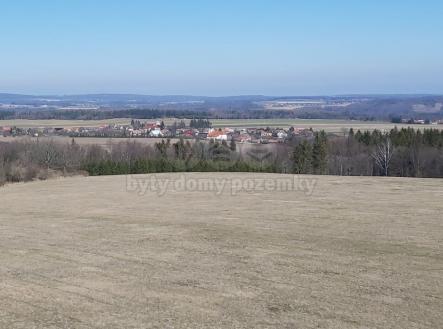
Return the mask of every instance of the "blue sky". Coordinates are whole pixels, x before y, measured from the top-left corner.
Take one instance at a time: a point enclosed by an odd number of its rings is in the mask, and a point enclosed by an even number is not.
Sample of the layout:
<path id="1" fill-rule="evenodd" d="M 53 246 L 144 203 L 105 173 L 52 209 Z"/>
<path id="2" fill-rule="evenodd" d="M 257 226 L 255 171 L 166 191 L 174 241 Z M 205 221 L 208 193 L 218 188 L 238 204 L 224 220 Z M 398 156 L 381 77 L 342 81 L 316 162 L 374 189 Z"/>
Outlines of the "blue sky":
<path id="1" fill-rule="evenodd" d="M 0 92 L 47 94 L 95 93 L 100 92 L 158 94 L 228 95 L 251 94 L 280 95 L 312 95 L 366 93 L 443 93 L 443 2 L 428 0 L 417 1 L 377 0 L 348 1 L 344 0 L 279 1 L 241 0 L 208 1 L 188 0 L 158 1 L 120 0 L 39 0 L 0 0 Z"/>

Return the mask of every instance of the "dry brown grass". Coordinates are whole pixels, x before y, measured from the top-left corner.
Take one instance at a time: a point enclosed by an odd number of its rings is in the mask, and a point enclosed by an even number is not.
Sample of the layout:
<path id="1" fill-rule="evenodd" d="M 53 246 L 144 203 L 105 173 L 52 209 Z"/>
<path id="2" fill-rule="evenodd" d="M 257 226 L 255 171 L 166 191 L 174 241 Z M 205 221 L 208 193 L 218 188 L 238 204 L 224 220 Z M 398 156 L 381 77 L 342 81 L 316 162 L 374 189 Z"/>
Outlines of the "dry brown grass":
<path id="1" fill-rule="evenodd" d="M 104 125 L 117 124 L 126 125 L 131 123 L 131 119 L 125 118 L 116 118 L 118 119 L 95 120 L 29 120 L 25 119 L 7 120 L 0 120 L 0 126 L 15 126 L 21 128 L 39 128 L 62 127 L 66 128 L 85 127 L 99 127 Z"/>
<path id="2" fill-rule="evenodd" d="M 5 186 L 1 189 L 0 214 L 0 328 L 341 328 L 439 328 L 443 322 L 442 247 L 443 237 L 443 180 L 377 178 L 304 177 L 317 180 L 316 189 L 311 196 L 301 192 L 258 191 L 231 195 L 228 188 L 222 196 L 211 192 L 189 192 L 169 190 L 163 197 L 152 191 L 142 195 L 126 191 L 125 177 L 80 177 Z M 223 180 L 256 178 L 279 179 L 280 175 L 248 174 L 194 174 L 186 174 L 187 179 L 207 178 Z M 175 179 L 180 176 L 165 173 L 156 177 Z M 153 176 L 137 176 L 144 179 Z"/>
<path id="3" fill-rule="evenodd" d="M 157 143 L 161 142 L 162 138 L 111 138 L 89 137 L 78 137 L 73 140 L 79 145 L 96 145 L 104 147 L 109 149 L 111 145 L 115 145 L 121 143 L 134 142 L 139 143 L 145 145 L 149 145 L 153 146 Z M 49 136 L 39 137 L 23 136 L 13 137 L 7 136 L 9 137 L 0 137 L 0 142 L 12 142 L 16 141 L 25 142 L 48 141 L 52 141 L 57 143 L 66 144 L 71 143 L 73 138 L 66 136 Z M 171 144 L 180 140 L 177 138 L 171 138 Z M 166 141 L 167 137 L 162 139 Z"/>

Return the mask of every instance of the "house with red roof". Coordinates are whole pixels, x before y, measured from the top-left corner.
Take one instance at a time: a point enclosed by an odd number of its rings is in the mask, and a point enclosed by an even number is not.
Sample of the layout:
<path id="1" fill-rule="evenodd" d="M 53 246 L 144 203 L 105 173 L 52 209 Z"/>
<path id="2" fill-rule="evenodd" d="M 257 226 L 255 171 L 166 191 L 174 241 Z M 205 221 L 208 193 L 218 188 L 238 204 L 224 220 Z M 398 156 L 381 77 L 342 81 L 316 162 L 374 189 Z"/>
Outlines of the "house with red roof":
<path id="1" fill-rule="evenodd" d="M 214 129 L 210 130 L 208 134 L 207 139 L 217 140 L 219 141 L 223 141 L 223 140 L 227 141 L 228 139 L 226 132 L 222 130 L 221 130 Z"/>

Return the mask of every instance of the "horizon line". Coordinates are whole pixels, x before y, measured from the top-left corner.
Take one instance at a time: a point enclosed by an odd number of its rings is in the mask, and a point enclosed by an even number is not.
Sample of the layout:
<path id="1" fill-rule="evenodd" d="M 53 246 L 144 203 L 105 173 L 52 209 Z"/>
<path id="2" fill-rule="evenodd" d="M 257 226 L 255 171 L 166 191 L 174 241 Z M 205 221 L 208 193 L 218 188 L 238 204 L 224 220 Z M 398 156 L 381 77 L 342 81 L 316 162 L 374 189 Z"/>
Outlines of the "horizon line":
<path id="1" fill-rule="evenodd" d="M 229 94 L 216 96 L 193 94 L 176 94 L 172 93 L 162 94 L 127 93 L 122 92 L 110 93 L 106 92 L 88 93 L 89 92 L 81 93 L 32 93 L 10 92 L 0 92 L 0 96 L 6 96 L 4 95 L 15 96 L 42 97 L 62 97 L 85 96 L 132 96 L 155 97 L 193 97 L 216 98 L 250 97 L 284 98 L 317 97 L 364 97 L 371 96 L 369 97 L 384 96 L 443 96 L 443 93 L 360 93 L 338 94 L 332 94 L 290 95 L 291 94 L 283 95 L 249 94 Z"/>

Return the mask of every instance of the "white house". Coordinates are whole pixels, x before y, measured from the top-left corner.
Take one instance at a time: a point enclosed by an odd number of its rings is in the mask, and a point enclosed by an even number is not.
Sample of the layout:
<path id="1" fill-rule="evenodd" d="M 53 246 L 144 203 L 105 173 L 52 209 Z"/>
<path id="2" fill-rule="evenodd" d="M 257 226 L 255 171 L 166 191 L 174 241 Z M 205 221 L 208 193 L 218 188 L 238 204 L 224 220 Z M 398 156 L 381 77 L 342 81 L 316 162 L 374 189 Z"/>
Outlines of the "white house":
<path id="1" fill-rule="evenodd" d="M 163 137 L 163 134 L 160 129 L 154 129 L 156 130 L 151 130 L 151 132 L 149 134 L 150 137 Z"/>

